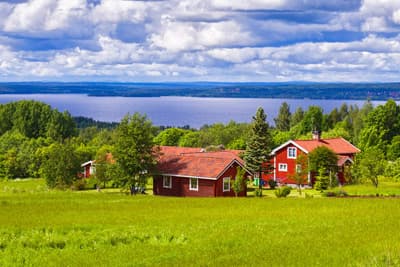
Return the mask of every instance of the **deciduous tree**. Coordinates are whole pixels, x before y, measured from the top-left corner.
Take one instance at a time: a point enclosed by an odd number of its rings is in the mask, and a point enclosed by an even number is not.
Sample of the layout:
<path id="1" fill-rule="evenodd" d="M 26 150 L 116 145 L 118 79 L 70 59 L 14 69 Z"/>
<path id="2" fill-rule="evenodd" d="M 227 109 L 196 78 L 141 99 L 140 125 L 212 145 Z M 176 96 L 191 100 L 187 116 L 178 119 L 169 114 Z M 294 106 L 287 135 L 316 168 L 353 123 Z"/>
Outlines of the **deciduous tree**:
<path id="1" fill-rule="evenodd" d="M 155 156 L 153 138 L 154 138 L 152 122 L 145 117 L 147 116 L 136 113 L 133 115 L 125 115 L 117 129 L 117 140 L 115 146 L 115 158 L 121 168 L 123 175 L 119 177 L 119 181 L 122 185 L 130 188 L 132 194 L 134 195 L 136 187 L 145 188 L 146 180 L 147 176 L 152 172 L 155 166 Z"/>

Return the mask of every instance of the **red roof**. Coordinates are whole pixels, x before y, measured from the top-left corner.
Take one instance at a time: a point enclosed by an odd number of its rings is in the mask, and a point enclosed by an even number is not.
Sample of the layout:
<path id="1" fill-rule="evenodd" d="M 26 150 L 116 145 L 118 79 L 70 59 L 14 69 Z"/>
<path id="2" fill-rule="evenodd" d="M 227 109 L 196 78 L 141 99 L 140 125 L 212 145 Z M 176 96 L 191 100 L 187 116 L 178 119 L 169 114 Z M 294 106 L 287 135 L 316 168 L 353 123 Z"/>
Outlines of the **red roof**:
<path id="1" fill-rule="evenodd" d="M 352 159 L 350 157 L 346 156 L 339 156 L 338 159 L 337 165 L 340 166 L 342 166 L 348 161 L 352 162 Z"/>
<path id="2" fill-rule="evenodd" d="M 236 161 L 239 165 L 245 166 L 243 162 L 237 155 L 238 151 L 225 150 L 212 152 L 204 152 L 204 150 L 200 148 L 193 148 L 173 147 L 161 146 L 161 155 L 158 164 L 158 169 L 161 174 L 189 177 L 210 178 L 217 179 L 229 167 Z"/>
<path id="3" fill-rule="evenodd" d="M 310 152 L 316 148 L 320 146 L 325 146 L 329 148 L 337 154 L 350 154 L 359 153 L 360 151 L 359 149 L 346 140 L 342 138 L 333 138 L 329 139 L 309 140 L 295 140 L 294 142 L 296 143 L 307 151 Z"/>

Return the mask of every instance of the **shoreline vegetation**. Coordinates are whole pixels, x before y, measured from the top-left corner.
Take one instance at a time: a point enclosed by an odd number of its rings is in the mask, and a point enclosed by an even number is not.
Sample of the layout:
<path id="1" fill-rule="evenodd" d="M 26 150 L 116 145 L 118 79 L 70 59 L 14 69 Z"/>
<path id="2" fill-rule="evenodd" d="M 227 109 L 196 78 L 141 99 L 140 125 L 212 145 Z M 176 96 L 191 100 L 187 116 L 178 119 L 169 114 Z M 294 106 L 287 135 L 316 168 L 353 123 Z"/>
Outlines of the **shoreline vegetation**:
<path id="1" fill-rule="evenodd" d="M 257 83 L 202 82 L 183 82 L 175 83 L 171 82 L 161 83 L 128 83 L 106 82 L 70 82 L 66 83 L 58 82 L 4 82 L 0 84 L 0 94 L 85 94 L 93 96 L 151 97 L 174 96 L 199 97 L 228 98 L 268 98 L 309 99 L 364 100 L 368 99 L 373 100 L 400 100 L 400 83 L 313 83 L 309 82 Z"/>

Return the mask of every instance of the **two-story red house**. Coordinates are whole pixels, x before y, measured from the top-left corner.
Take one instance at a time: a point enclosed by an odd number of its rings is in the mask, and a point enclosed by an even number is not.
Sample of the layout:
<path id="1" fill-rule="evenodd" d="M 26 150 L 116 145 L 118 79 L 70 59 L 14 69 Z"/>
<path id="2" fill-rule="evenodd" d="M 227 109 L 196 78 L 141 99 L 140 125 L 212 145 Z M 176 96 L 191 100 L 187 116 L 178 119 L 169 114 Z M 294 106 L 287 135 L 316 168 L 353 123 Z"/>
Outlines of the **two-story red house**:
<path id="1" fill-rule="evenodd" d="M 313 140 L 290 140 L 287 142 L 276 148 L 272 151 L 273 159 L 271 163 L 273 166 L 273 173 L 263 174 L 263 180 L 268 180 L 272 179 L 281 184 L 296 184 L 296 181 L 293 180 L 293 176 L 302 166 L 299 165 L 297 160 L 300 155 L 304 155 L 304 158 L 307 159 L 307 155 L 316 148 L 320 146 L 326 146 L 337 154 L 338 158 L 337 166 L 338 166 L 337 178 L 341 184 L 345 183 L 344 170 L 345 172 L 345 165 L 352 164 L 355 154 L 360 152 L 360 150 L 349 142 L 342 138 L 337 138 L 321 139 L 319 133 L 313 133 Z M 308 172 L 307 181 L 303 184 L 308 185 L 312 185 L 315 181 L 315 174 Z"/>
<path id="2" fill-rule="evenodd" d="M 193 197 L 191 196 L 204 197 L 235 196 L 232 186 L 232 182 L 236 179 L 237 173 L 237 166 L 246 170 L 243 179 L 252 175 L 244 168 L 244 162 L 238 156 L 238 150 L 227 150 L 208 152 L 200 148 L 191 148 L 160 146 L 160 155 L 157 166 L 158 174 L 153 176 L 153 191 L 154 195 L 177 196 Z M 246 183 L 244 182 L 244 190 L 238 196 L 246 196 Z"/>

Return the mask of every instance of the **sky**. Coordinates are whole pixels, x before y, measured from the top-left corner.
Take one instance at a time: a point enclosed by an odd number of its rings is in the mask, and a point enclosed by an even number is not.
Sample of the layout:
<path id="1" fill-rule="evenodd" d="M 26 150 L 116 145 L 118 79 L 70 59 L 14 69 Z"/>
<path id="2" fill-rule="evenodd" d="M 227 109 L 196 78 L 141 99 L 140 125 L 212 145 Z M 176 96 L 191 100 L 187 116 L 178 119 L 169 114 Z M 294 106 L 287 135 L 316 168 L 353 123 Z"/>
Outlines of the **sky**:
<path id="1" fill-rule="evenodd" d="M 327 82 L 391 82 L 400 80 L 400 0 L 227 0 L 135 0 L 0 0 L 0 81 L 109 81 L 130 82 L 207 81 L 230 82 L 277 82 L 300 81 Z"/>

